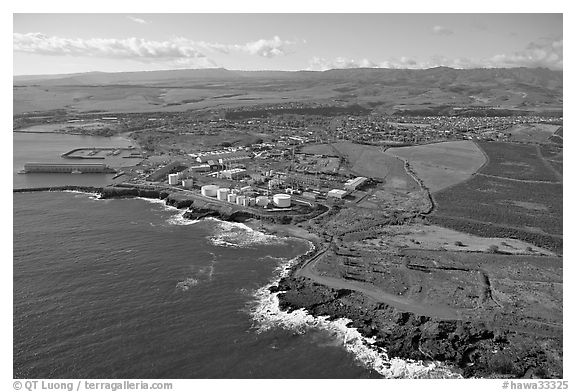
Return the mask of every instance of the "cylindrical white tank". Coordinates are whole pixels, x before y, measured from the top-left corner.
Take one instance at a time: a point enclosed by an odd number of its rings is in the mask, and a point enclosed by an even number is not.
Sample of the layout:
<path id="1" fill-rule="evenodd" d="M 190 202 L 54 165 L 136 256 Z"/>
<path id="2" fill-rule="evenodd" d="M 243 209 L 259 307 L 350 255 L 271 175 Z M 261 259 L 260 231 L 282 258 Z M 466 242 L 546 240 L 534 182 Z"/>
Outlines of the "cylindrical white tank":
<path id="1" fill-rule="evenodd" d="M 249 197 L 248 200 L 249 206 L 254 206 L 256 203 L 256 199 L 252 197 Z"/>
<path id="2" fill-rule="evenodd" d="M 205 185 L 201 187 L 201 193 L 202 195 L 211 197 L 215 197 L 217 196 L 217 192 L 219 188 L 217 185 Z"/>
<path id="3" fill-rule="evenodd" d="M 290 207 L 291 205 L 291 196 L 287 194 L 277 194 L 273 196 L 273 202 L 275 206 L 283 208 Z"/>
<path id="4" fill-rule="evenodd" d="M 193 179 L 191 178 L 187 179 L 182 180 L 182 186 L 187 189 L 191 189 L 193 185 Z"/>
<path id="5" fill-rule="evenodd" d="M 175 185 L 179 184 L 179 174 L 169 174 L 168 177 L 168 181 L 169 185 Z"/>
<path id="6" fill-rule="evenodd" d="M 247 198 L 244 196 L 237 196 L 236 200 L 236 204 L 244 206 L 244 202 L 245 203 Z"/>
<path id="7" fill-rule="evenodd" d="M 267 196 L 258 196 L 256 199 L 256 205 L 262 207 L 267 206 L 269 202 L 269 200 Z"/>
<path id="8" fill-rule="evenodd" d="M 236 203 L 236 196 L 237 198 L 236 194 L 232 193 L 227 196 L 227 201 L 231 203 Z"/>
<path id="9" fill-rule="evenodd" d="M 221 188 L 217 190 L 217 196 L 218 200 L 228 201 L 227 200 L 227 198 L 229 191 L 227 188 Z"/>

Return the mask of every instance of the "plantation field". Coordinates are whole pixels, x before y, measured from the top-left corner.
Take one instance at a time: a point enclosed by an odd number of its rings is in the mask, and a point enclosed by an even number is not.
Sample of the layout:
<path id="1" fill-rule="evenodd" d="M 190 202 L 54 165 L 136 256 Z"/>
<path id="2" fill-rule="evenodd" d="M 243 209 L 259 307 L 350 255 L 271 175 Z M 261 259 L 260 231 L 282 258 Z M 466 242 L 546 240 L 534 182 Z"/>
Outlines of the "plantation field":
<path id="1" fill-rule="evenodd" d="M 404 162 L 390 154 L 384 153 L 377 147 L 345 142 L 333 144 L 334 148 L 347 160 L 350 166 L 350 170 L 357 175 L 378 179 L 384 182 L 383 189 L 394 190 L 418 191 L 420 187 L 416 181 L 407 173 L 404 167 Z"/>
<path id="2" fill-rule="evenodd" d="M 327 144 L 317 144 L 315 145 L 308 145 L 304 146 L 301 150 L 302 152 L 307 154 L 326 155 L 330 156 L 335 154 L 334 150 Z"/>
<path id="3" fill-rule="evenodd" d="M 561 251 L 562 243 L 562 184 L 523 182 L 483 176 L 474 176 L 470 180 L 435 194 L 437 209 L 431 218 L 432 223 L 484 237 L 507 237 L 520 239 L 555 251 Z"/>
<path id="4" fill-rule="evenodd" d="M 559 125 L 543 124 L 523 124 L 512 127 L 506 131 L 511 133 L 510 140 L 516 142 L 527 142 L 546 143 L 549 137 L 553 135 L 560 127 Z"/>
<path id="5" fill-rule="evenodd" d="M 396 156 L 408 161 L 415 174 L 421 179 L 424 184 L 431 192 L 435 192 L 450 186 L 466 180 L 482 166 L 486 160 L 484 155 L 474 142 L 470 141 L 455 141 L 415 146 L 390 148 L 386 152 L 391 155 Z"/>
<path id="6" fill-rule="evenodd" d="M 485 151 L 489 158 L 489 163 L 480 170 L 479 173 L 501 177 L 520 180 L 543 181 L 560 181 L 561 179 L 550 169 L 539 155 L 538 146 L 534 145 L 505 143 L 497 142 L 479 142 L 479 146 Z"/>

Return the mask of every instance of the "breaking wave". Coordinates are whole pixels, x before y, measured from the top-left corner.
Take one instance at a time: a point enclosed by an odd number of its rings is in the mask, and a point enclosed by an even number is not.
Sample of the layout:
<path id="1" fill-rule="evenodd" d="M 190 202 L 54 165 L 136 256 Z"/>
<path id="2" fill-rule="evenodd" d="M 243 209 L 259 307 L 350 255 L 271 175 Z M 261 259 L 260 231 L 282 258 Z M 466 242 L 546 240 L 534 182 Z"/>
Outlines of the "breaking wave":
<path id="1" fill-rule="evenodd" d="M 319 329 L 328 332 L 344 349 L 352 354 L 362 365 L 375 371 L 385 378 L 462 378 L 457 374 L 452 372 L 439 362 L 428 362 L 405 360 L 398 358 L 389 358 L 386 352 L 383 348 L 376 346 L 374 338 L 364 338 L 356 328 L 351 328 L 347 326 L 352 320 L 342 318 L 332 321 L 328 320 L 329 316 L 311 316 L 304 308 L 288 312 L 280 309 L 277 293 L 270 293 L 269 288 L 279 283 L 280 279 L 288 274 L 293 265 L 299 261 L 299 257 L 288 260 L 284 259 L 275 272 L 275 277 L 273 281 L 253 293 L 255 298 L 249 310 L 254 320 L 254 327 L 257 333 L 261 333 L 273 328 L 279 327 L 302 334 L 311 329 Z"/>
<path id="2" fill-rule="evenodd" d="M 192 287 L 196 286 L 199 282 L 198 280 L 191 277 L 189 277 L 184 280 L 179 282 L 176 284 L 176 288 L 182 291 L 186 291 L 190 289 Z"/>
<path id="3" fill-rule="evenodd" d="M 183 291 L 188 291 L 192 287 L 196 286 L 200 283 L 208 281 L 212 281 L 215 268 L 216 260 L 216 255 L 210 251 L 212 258 L 209 265 L 201 266 L 191 265 L 191 271 L 190 276 L 176 284 L 176 289 Z"/>
<path id="4" fill-rule="evenodd" d="M 87 195 L 89 199 L 94 200 L 101 200 L 100 198 L 100 194 L 98 193 L 82 191 L 74 190 L 63 190 L 60 192 L 71 193 L 79 194 L 83 195 Z"/>
<path id="5" fill-rule="evenodd" d="M 167 205 L 164 200 L 160 199 L 145 198 L 141 197 L 136 197 L 136 199 L 143 200 L 150 203 L 160 206 L 165 211 L 171 212 L 174 214 L 169 218 L 165 221 L 170 225 L 178 225 L 182 226 L 191 225 L 195 224 L 199 222 L 198 220 L 192 220 L 184 218 L 185 210 L 184 211 L 173 206 Z"/>
<path id="6" fill-rule="evenodd" d="M 288 242 L 286 238 L 268 234 L 255 230 L 241 223 L 223 221 L 213 218 L 204 218 L 217 223 L 218 226 L 217 233 L 209 238 L 209 239 L 213 245 L 225 247 L 248 248 L 258 245 L 284 245 Z"/>

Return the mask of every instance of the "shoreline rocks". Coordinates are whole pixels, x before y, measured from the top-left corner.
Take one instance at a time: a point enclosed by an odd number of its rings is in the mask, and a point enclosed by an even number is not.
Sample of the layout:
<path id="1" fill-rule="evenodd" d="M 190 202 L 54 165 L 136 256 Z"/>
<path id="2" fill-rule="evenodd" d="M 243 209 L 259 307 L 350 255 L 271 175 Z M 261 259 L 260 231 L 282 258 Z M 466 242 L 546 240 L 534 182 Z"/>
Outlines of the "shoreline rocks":
<path id="1" fill-rule="evenodd" d="M 289 276 L 281 279 L 278 285 L 270 287 L 271 293 L 278 293 L 279 305 L 282 310 L 289 312 L 298 309 L 304 309 L 314 316 L 328 316 L 332 320 L 343 318 L 352 320 L 348 326 L 357 329 L 363 336 L 376 339 L 375 345 L 385 349 L 390 358 L 398 357 L 404 359 L 441 361 L 453 366 L 465 377 L 498 378 L 562 378 L 562 359 L 554 357 L 554 352 L 562 352 L 562 341 L 548 337 L 540 337 L 535 344 L 535 337 L 520 330 L 496 328 L 483 320 L 466 319 L 462 320 L 443 320 L 402 311 L 383 303 L 375 303 L 357 292 L 345 289 L 334 289 L 320 285 L 304 277 Z"/>

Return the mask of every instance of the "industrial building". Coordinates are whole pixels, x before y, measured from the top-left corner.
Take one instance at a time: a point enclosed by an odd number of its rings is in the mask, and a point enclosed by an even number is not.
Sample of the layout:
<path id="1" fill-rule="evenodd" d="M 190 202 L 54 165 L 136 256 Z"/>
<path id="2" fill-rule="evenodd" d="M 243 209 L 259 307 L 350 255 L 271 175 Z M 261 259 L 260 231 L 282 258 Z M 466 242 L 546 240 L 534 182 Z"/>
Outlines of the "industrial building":
<path id="1" fill-rule="evenodd" d="M 194 180 L 190 178 L 187 178 L 182 180 L 182 186 L 186 189 L 191 189 L 193 186 Z"/>
<path id="2" fill-rule="evenodd" d="M 356 177 L 356 178 L 345 181 L 344 188 L 347 190 L 351 191 L 355 190 L 362 185 L 368 180 L 366 177 Z"/>
<path id="3" fill-rule="evenodd" d="M 209 176 L 220 178 L 224 178 L 233 180 L 240 179 L 246 176 L 247 171 L 244 169 L 239 168 L 235 168 L 235 169 L 224 170 L 213 173 L 210 173 Z"/>
<path id="4" fill-rule="evenodd" d="M 217 191 L 217 199 L 223 201 L 227 201 L 227 198 L 229 193 L 229 189 L 227 188 L 219 188 Z"/>
<path id="5" fill-rule="evenodd" d="M 255 204 L 258 206 L 262 207 L 266 207 L 269 203 L 269 198 L 266 196 L 258 196 L 256 199 Z"/>
<path id="6" fill-rule="evenodd" d="M 330 198 L 335 198 L 340 199 L 344 198 L 347 194 L 348 193 L 346 190 L 336 189 L 332 189 L 327 193 L 327 197 Z"/>
<path id="7" fill-rule="evenodd" d="M 207 163 L 211 160 L 217 162 L 227 164 L 238 162 L 251 159 L 251 156 L 248 152 L 240 150 L 238 151 L 221 150 L 217 151 L 205 152 L 197 154 L 188 154 L 191 156 L 195 157 L 197 162 L 202 163 Z"/>
<path id="8" fill-rule="evenodd" d="M 287 194 L 277 194 L 273 196 L 273 202 L 276 207 L 285 208 L 286 208 L 291 206 L 291 196 Z"/>
<path id="9" fill-rule="evenodd" d="M 208 172 L 212 169 L 211 168 L 209 164 L 200 164 L 202 165 L 197 165 L 188 167 L 185 171 L 185 173 L 193 174 L 195 173 Z"/>
<path id="10" fill-rule="evenodd" d="M 178 185 L 180 182 L 180 178 L 181 174 L 179 173 L 175 173 L 177 174 L 169 174 L 168 177 L 168 184 L 171 185 Z"/>
<path id="11" fill-rule="evenodd" d="M 115 170 L 102 163 L 77 163 L 73 164 L 61 163 L 26 163 L 24 166 L 24 173 L 96 173 L 115 173 Z"/>
<path id="12" fill-rule="evenodd" d="M 203 196 L 212 197 L 216 197 L 219 189 L 219 186 L 215 185 L 205 185 L 201 187 L 201 193 Z"/>
<path id="13" fill-rule="evenodd" d="M 314 201 L 317 199 L 317 195 L 315 193 L 309 192 L 303 192 L 302 195 L 303 198 Z"/>

